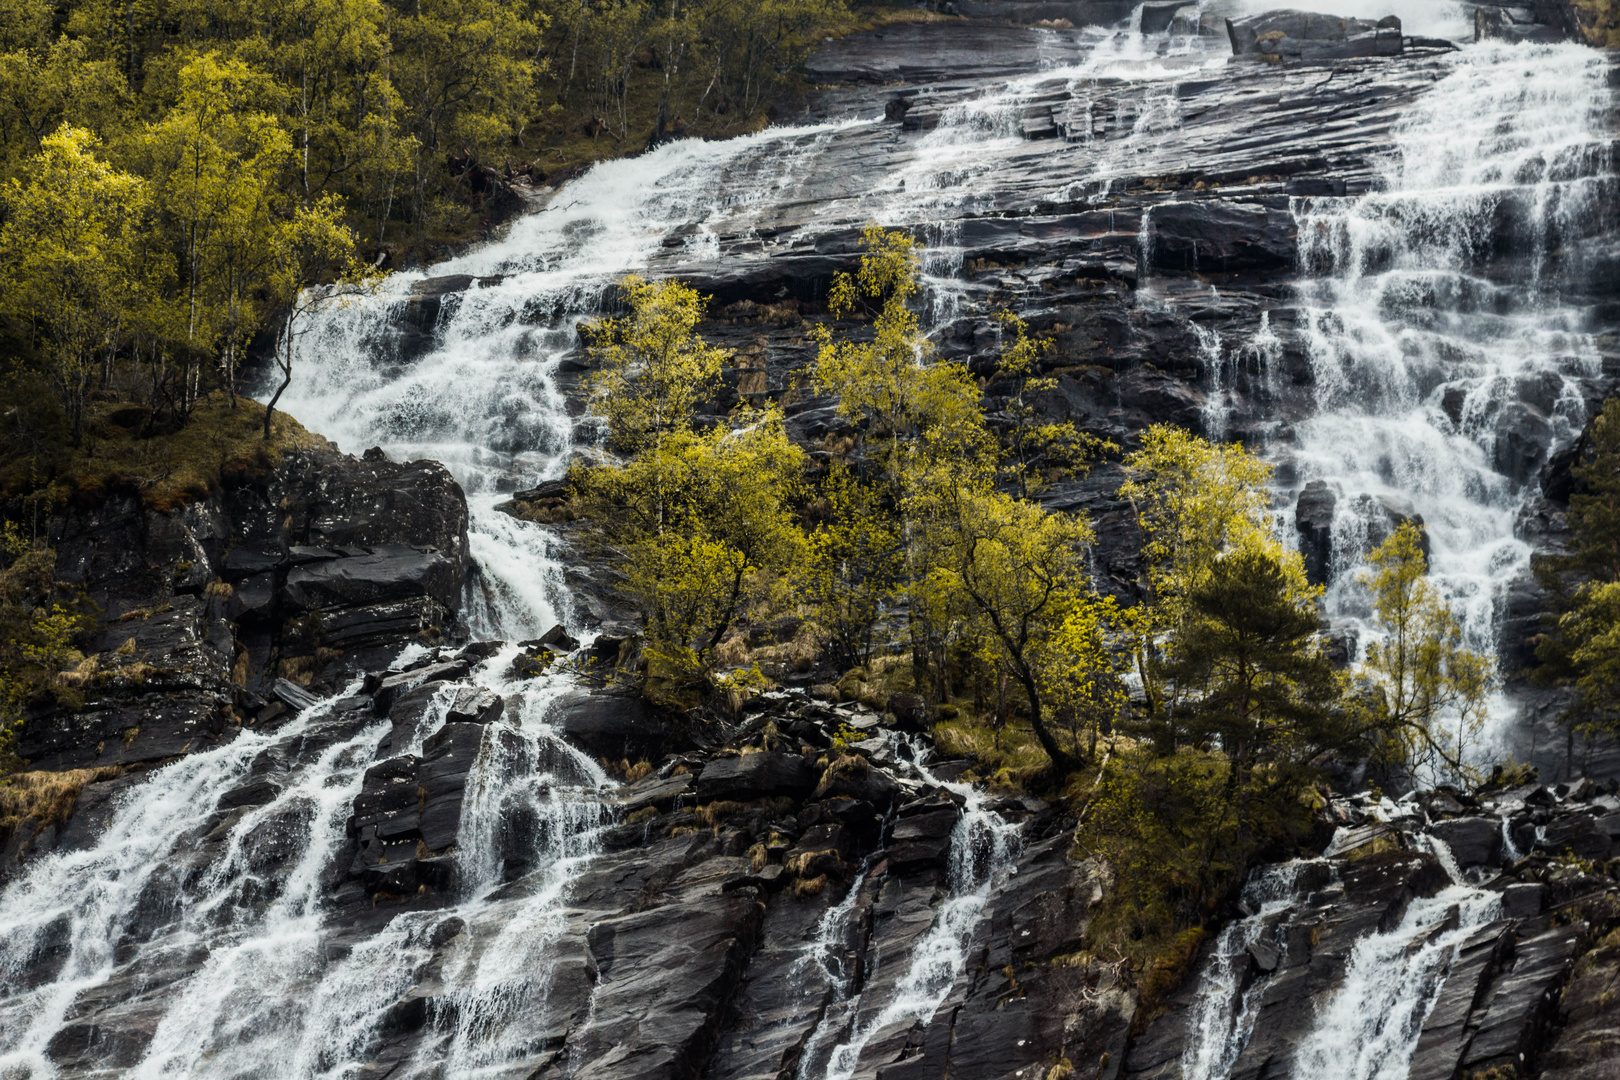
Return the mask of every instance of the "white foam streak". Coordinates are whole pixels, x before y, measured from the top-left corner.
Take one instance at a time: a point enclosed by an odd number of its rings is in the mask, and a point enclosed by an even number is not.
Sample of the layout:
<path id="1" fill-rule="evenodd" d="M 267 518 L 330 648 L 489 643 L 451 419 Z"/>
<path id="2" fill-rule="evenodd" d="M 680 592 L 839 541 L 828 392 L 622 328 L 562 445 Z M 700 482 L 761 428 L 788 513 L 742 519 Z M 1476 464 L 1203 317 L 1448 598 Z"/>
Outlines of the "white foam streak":
<path id="1" fill-rule="evenodd" d="M 269 735 L 245 731 L 220 748 L 191 755 L 165 767 L 124 793 L 95 847 L 42 857 L 0 895 L 0 1042 L 0 1074 L 9 1077 L 50 1077 L 56 1072 L 45 1055 L 48 1042 L 64 1025 L 69 1009 L 82 993 L 104 983 L 119 966 L 118 945 L 134 930 L 144 908 L 184 901 L 186 852 L 213 818 L 220 796 L 241 784 L 261 751 L 301 736 L 327 709 L 318 704 Z M 55 973 L 37 986 L 24 988 L 22 976 L 49 951 L 63 956 Z M 282 897 L 306 898 L 312 885 L 308 875 L 290 879 L 281 889 Z M 311 819 L 318 818 L 326 803 L 317 799 Z M 216 893 L 221 879 L 209 876 Z"/>
<path id="2" fill-rule="evenodd" d="M 1267 978 L 1258 976 L 1245 989 L 1242 982 L 1252 965 L 1249 949 L 1258 944 L 1269 944 L 1285 954 L 1285 944 L 1278 932 L 1285 913 L 1301 901 L 1301 871 L 1309 862 L 1293 862 L 1257 869 L 1243 888 L 1243 899 L 1253 913 L 1227 924 L 1217 939 L 1188 1012 L 1189 1033 L 1182 1055 L 1182 1076 L 1187 1080 L 1225 1080 L 1252 1035 Z"/>
<path id="3" fill-rule="evenodd" d="M 1353 947 L 1343 983 L 1319 1012 L 1315 1028 L 1301 1046 L 1296 1059 L 1296 1074 L 1319 1080 L 1404 1080 L 1409 1071 L 1412 1055 L 1424 1023 L 1435 1004 L 1458 949 L 1477 929 L 1500 916 L 1499 895 L 1454 885 L 1435 896 L 1412 900 L 1400 924 L 1391 931 L 1367 936 Z"/>
<path id="4" fill-rule="evenodd" d="M 917 1023 L 927 1024 L 966 967 L 969 942 L 994 889 L 1005 882 L 1021 849 L 1020 830 L 987 808 L 983 794 L 969 785 L 949 783 L 935 778 L 921 763 L 913 766 L 932 784 L 952 791 L 964 800 L 962 814 L 952 832 L 947 886 L 950 894 L 937 908 L 932 925 L 913 946 L 909 968 L 895 988 L 894 995 L 874 1018 L 857 1026 L 831 1054 L 824 1073 L 825 1080 L 851 1080 L 860 1064 L 863 1050 L 878 1034 Z"/>

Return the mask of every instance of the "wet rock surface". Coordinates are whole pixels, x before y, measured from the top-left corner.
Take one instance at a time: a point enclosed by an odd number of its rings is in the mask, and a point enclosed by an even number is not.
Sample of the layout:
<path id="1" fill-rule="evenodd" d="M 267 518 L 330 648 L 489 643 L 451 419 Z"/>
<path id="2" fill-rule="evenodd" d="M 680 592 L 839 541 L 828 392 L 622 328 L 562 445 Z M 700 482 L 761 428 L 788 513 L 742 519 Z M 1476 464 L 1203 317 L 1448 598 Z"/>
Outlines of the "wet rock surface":
<path id="1" fill-rule="evenodd" d="M 1335 800 L 1331 811 L 1342 823 L 1326 855 L 1298 876 L 1297 901 L 1276 916 L 1240 976 L 1226 1020 L 1235 1015 L 1237 996 L 1248 1002 L 1244 1033 L 1229 1072 L 1230 1077 L 1304 1077 L 1316 1074 L 1311 1038 L 1339 999 L 1364 1030 L 1352 1042 L 1376 1055 L 1386 1013 L 1419 996 L 1427 1008 L 1389 1025 L 1410 1024 L 1410 1077 L 1423 1080 L 1482 1075 L 1536 1075 L 1544 1057 L 1582 1067 L 1605 1040 L 1591 988 L 1612 975 L 1610 958 L 1600 950 L 1593 960 L 1576 962 L 1620 914 L 1620 893 L 1599 862 L 1552 855 L 1545 834 L 1606 819 L 1616 795 L 1588 782 L 1579 790 L 1532 786 L 1484 791 L 1484 805 L 1466 806 L 1440 791 L 1394 803 L 1365 799 Z M 1172 999 L 1172 1008 L 1130 1046 L 1123 1075 L 1158 1078 L 1185 1077 L 1199 1047 L 1226 1032 L 1193 1006 L 1217 964 L 1218 941 L 1211 941 L 1193 974 Z M 1404 966 L 1427 979 L 1412 979 L 1400 999 L 1380 999 Z M 1355 954 L 1381 938 L 1391 945 L 1364 958 Z M 1589 972 L 1589 982 L 1565 985 L 1576 970 Z M 1512 846 L 1516 833 L 1532 841 L 1521 853 Z M 1552 1058 L 1559 1044 L 1568 1045 L 1567 1058 Z M 1334 1044 L 1336 1053 L 1351 1053 L 1351 1044 Z"/>
<path id="2" fill-rule="evenodd" d="M 621 690 L 567 683 L 568 632 L 510 646 L 453 647 L 468 558 L 466 500 L 441 466 L 315 452 L 290 456 L 270 478 L 166 516 L 114 501 L 55 526 L 60 565 L 102 605 L 103 682 L 81 712 L 32 716 L 20 751 L 41 767 L 167 763 L 179 774 L 206 748 L 242 753 L 147 879 L 100 984 L 78 996 L 47 1053 L 67 1077 L 133 1069 L 157 1042 L 162 1019 L 216 956 L 176 929 L 175 913 L 229 865 L 233 891 L 211 895 L 224 925 L 251 927 L 296 885 L 317 899 L 313 917 L 276 942 L 295 959 L 285 999 L 299 1003 L 318 978 L 347 991 L 358 1038 L 316 1065 L 353 1058 L 359 1077 L 429 1077 L 462 1066 L 505 1078 L 817 1076 L 834 1053 L 860 1079 L 1052 1077 L 1181 1076 L 1209 950 L 1158 1019 L 1137 1018 L 1134 995 L 1078 954 L 1106 876 L 1070 858 L 1066 811 L 1029 798 L 982 805 L 907 763 L 926 718 L 907 700 L 878 713 L 793 690 L 723 717 L 667 717 Z M 1129 448 L 1144 425 L 1166 421 L 1251 442 L 1285 439 L 1316 407 L 1309 310 L 1291 284 L 1309 207 L 1375 190 L 1397 126 L 1452 63 L 1439 47 L 1403 40 L 1397 57 L 1380 53 L 1388 27 L 1326 26 L 1295 15 L 1247 27 L 1260 60 L 1156 83 L 1058 76 L 1030 85 L 1005 123 L 1022 149 L 998 161 L 994 194 L 945 206 L 923 237 L 960 255 L 959 292 L 937 335 L 942 356 L 969 364 L 995 408 L 1011 388 L 996 369 L 992 308 L 1022 296 L 1031 328 L 1056 340 L 1042 412 Z M 1239 991 L 1254 991 L 1253 1029 L 1233 1061 L 1233 1077 L 1303 1076 L 1296 1063 L 1320 1008 L 1347 983 L 1359 943 L 1404 933 L 1438 902 L 1414 949 L 1455 938 L 1431 1008 L 1415 1027 L 1412 1076 L 1450 1077 L 1505 1069 L 1582 1080 L 1612 1072 L 1614 955 L 1605 863 L 1620 851 L 1620 803 L 1609 789 L 1533 785 L 1493 792 L 1486 807 L 1439 801 L 1335 803 L 1333 847 L 1298 876 L 1299 901 L 1244 946 Z M 927 154 L 929 133 L 1009 75 L 1083 56 L 1079 27 L 1121 17 L 1117 5 L 957 2 L 997 24 L 946 21 L 841 38 L 812 59 L 811 119 L 885 118 L 806 145 L 792 198 L 739 213 L 695 246 L 674 235 L 654 264 L 716 297 L 703 333 L 737 353 L 717 413 L 741 401 L 780 403 L 796 436 L 820 454 L 850 431 L 802 376 L 813 349 L 801 320 L 818 315 L 830 275 L 853 266 L 872 203 L 858 203 Z M 1534 379 L 1504 388 L 1512 414 L 1487 456 L 1507 479 L 1547 478 L 1526 535 L 1556 539 L 1569 462 L 1549 458 L 1553 399 Z M 1093 516 L 1100 585 L 1129 596 L 1140 543 L 1113 464 L 1043 491 L 1047 505 Z M 1415 511 L 1367 492 L 1305 488 L 1285 458 L 1278 469 L 1315 580 L 1331 580 L 1334 530 L 1350 513 L 1386 532 Z M 67 822 L 6 843 L 0 879 L 49 851 L 88 852 L 148 773 L 90 783 Z M 460 293 L 492 281 L 461 276 L 417 282 L 396 328 L 400 364 L 428 351 Z M 624 620 L 604 567 L 570 566 L 587 626 Z M 514 492 L 512 512 L 570 534 L 567 490 L 551 485 Z M 28 984 L 53 979 L 69 954 L 66 930 L 52 930 L 25 964 Z M 1619 370 L 1612 338 L 1598 334 L 1580 384 L 1595 399 Z M 1526 225 L 1504 213 L 1498 277 L 1525 270 Z M 605 667 L 635 667 L 634 635 L 611 629 L 593 647 Z M 1558 257 L 1601 269 L 1613 258 L 1585 233 L 1566 236 Z M 941 967 L 936 931 L 966 898 L 959 947 Z M 636 781 L 598 789 L 602 761 L 649 767 Z M 231 1000 L 232 1031 L 252 1049 L 251 1001 Z M 1462 431 L 1467 395 L 1438 393 L 1433 406 Z M 1186 5 L 1149 5 L 1143 26 L 1186 22 Z M 1613 277 L 1591 273 L 1588 300 L 1610 303 Z M 559 364 L 577 406 L 581 361 Z M 238 989 L 271 977 L 270 955 Z M 472 1034 L 497 1049 L 468 1056 Z M 543 713 L 548 733 L 518 726 Z"/>
<path id="3" fill-rule="evenodd" d="M 99 625 L 87 651 L 95 654 L 81 707 L 31 710 L 13 749 L 34 769 L 55 770 L 110 766 L 151 766 L 218 745 L 255 726 L 272 727 L 333 692 L 361 671 L 385 662 L 408 642 L 454 636 L 468 562 L 465 496 L 446 470 L 435 462 L 361 461 L 329 449 L 290 452 L 269 474 L 168 513 L 144 508 L 134 499 L 117 497 L 92 510 L 70 510 L 49 522 L 61 579 L 83 587 L 99 609 Z M 1 842 L 18 849 L 50 841 L 27 823 Z M 9 858 L 0 863 L 0 879 L 16 865 Z"/>

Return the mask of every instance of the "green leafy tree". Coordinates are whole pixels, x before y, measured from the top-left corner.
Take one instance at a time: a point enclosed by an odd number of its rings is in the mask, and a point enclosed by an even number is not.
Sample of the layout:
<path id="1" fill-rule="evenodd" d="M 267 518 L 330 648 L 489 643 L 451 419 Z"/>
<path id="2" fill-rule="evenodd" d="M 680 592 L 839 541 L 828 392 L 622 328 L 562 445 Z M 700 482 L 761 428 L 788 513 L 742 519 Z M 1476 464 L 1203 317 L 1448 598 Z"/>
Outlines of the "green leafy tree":
<path id="1" fill-rule="evenodd" d="M 255 0 L 232 5 L 233 17 L 244 30 L 234 47 L 236 57 L 273 76 L 285 90 L 282 123 L 292 139 L 299 197 L 310 201 L 324 193 L 343 194 L 350 203 L 367 207 L 380 239 L 396 179 L 408 172 L 414 150 L 411 137 L 398 130 L 403 102 L 390 77 L 389 8 L 380 0 Z"/>
<path id="2" fill-rule="evenodd" d="M 186 64 L 179 73 L 180 100 L 162 120 L 149 126 L 138 139 L 137 151 L 145 174 L 152 178 L 160 219 L 177 258 L 180 287 L 178 329 L 187 364 L 179 407 L 188 413 L 201 391 L 199 359 L 216 353 L 232 400 L 241 350 L 263 321 L 262 287 L 273 266 L 277 231 L 283 218 L 281 184 L 293 156 L 292 143 L 275 114 L 276 86 L 266 74 L 238 60 L 207 52 Z"/>
<path id="3" fill-rule="evenodd" d="M 837 0 L 709 0 L 701 5 L 695 21 L 702 31 L 701 46 L 709 52 L 703 69 L 711 71 L 705 94 L 713 93 L 717 105 L 746 117 L 757 117 L 771 98 L 781 93 L 791 73 L 823 38 L 823 29 L 848 17 L 848 7 Z"/>
<path id="4" fill-rule="evenodd" d="M 83 435 L 87 394 L 96 372 L 109 364 L 151 298 L 153 265 L 142 241 L 150 204 L 149 186 L 138 177 L 121 172 L 95 156 L 96 140 L 87 130 L 65 127 L 45 139 L 41 154 L 32 162 L 28 184 L 13 179 L 3 192 L 7 218 L 0 228 L 0 259 L 9 285 L 0 295 L 0 310 L 31 327 L 44 347 L 49 372 L 70 421 L 75 446 Z"/>
<path id="5" fill-rule="evenodd" d="M 859 481 L 846 466 L 836 465 L 819 489 L 823 518 L 809 536 L 803 578 L 806 599 L 812 607 L 825 649 L 841 669 L 870 666 L 873 654 L 875 628 L 905 579 L 905 541 L 877 491 Z"/>
<path id="6" fill-rule="evenodd" d="M 651 282 L 631 274 L 621 284 L 631 309 L 625 317 L 601 319 L 585 327 L 591 346 L 588 354 L 597 368 L 587 385 L 593 411 L 607 422 L 608 445 L 619 454 L 630 454 L 659 447 L 667 435 L 689 429 L 696 409 L 713 398 L 730 351 L 707 345 L 695 331 L 704 311 L 704 300 L 696 291 L 678 281 Z"/>
<path id="7" fill-rule="evenodd" d="M 1620 737 L 1620 399 L 1610 398 L 1592 422 L 1585 444 L 1570 471 L 1577 486 L 1571 496 L 1566 520 L 1571 533 L 1567 553 L 1540 557 L 1535 562 L 1536 575 L 1549 598 L 1545 632 L 1537 644 L 1536 655 L 1542 666 L 1534 673 L 1540 682 L 1570 687 L 1574 697 L 1561 719 L 1573 735 Z"/>
<path id="8" fill-rule="evenodd" d="M 1060 744 L 1048 723 L 1045 662 L 1050 663 L 1052 639 L 1060 633 L 1071 610 L 1071 597 L 1087 588 L 1083 550 L 1093 537 L 1087 522 L 1077 517 L 1048 513 L 1037 505 L 988 488 L 924 481 L 911 503 L 932 572 L 923 579 L 960 593 L 981 628 L 978 638 L 985 658 L 1008 674 L 1023 691 L 1032 732 L 1057 770 L 1066 775 L 1081 764 L 1073 749 Z"/>
<path id="9" fill-rule="evenodd" d="M 462 155 L 474 162 L 495 161 L 501 147 L 520 137 L 535 100 L 536 80 L 543 68 L 537 54 L 546 17 L 522 0 L 422 0 L 395 8 L 390 25 L 392 49 L 388 62 L 389 77 L 402 102 L 401 124 L 412 140 L 414 212 L 419 224 L 430 221 L 438 184 L 451 182 L 440 165 L 448 155 Z"/>
<path id="10" fill-rule="evenodd" d="M 269 240 L 271 246 L 265 253 L 270 270 L 267 292 L 280 304 L 282 323 L 278 331 L 275 359 L 282 378 L 265 409 L 263 425 L 264 439 L 271 439 L 274 408 L 292 380 L 297 341 L 308 328 L 310 316 L 333 307 L 344 305 L 379 288 L 386 275 L 355 261 L 356 236 L 343 220 L 341 205 L 334 195 L 325 195 L 310 206 L 300 207 L 289 220 L 279 224 Z M 319 284 L 329 278 L 336 278 L 331 284 Z"/>
<path id="11" fill-rule="evenodd" d="M 41 152 L 45 138 L 65 124 L 107 135 L 121 128 L 133 104 L 124 79 L 112 62 L 91 59 L 87 43 L 64 36 L 51 44 L 0 53 L 0 175 L 18 176 L 29 159 Z"/>
<path id="12" fill-rule="evenodd" d="M 0 776 L 22 766 L 11 747 L 23 721 L 23 705 L 56 689 L 60 674 L 84 660 L 75 643 L 95 625 L 87 600 L 66 596 L 54 580 L 55 553 L 43 545 L 28 541 L 12 522 L 0 526 Z"/>
<path id="13" fill-rule="evenodd" d="M 1142 433 L 1140 447 L 1125 458 L 1126 480 L 1119 492 L 1132 503 L 1145 536 L 1143 585 L 1144 599 L 1121 618 L 1132 642 L 1136 668 L 1148 698 L 1148 726 L 1163 753 L 1175 747 L 1174 683 L 1166 683 L 1160 661 L 1161 643 L 1181 629 L 1188 617 L 1187 598 L 1211 571 L 1220 555 L 1239 550 L 1269 553 L 1283 569 L 1292 594 L 1303 600 L 1313 595 L 1298 552 L 1284 547 L 1273 531 L 1268 512 L 1270 467 L 1236 444 L 1213 444 L 1182 429 L 1156 424 Z"/>
<path id="14" fill-rule="evenodd" d="M 1375 761 L 1388 768 L 1402 768 L 1433 782 L 1474 779 L 1466 753 L 1482 729 L 1494 680 L 1488 659 L 1465 647 L 1461 625 L 1426 576 L 1427 566 L 1420 527 L 1407 520 L 1368 559 L 1370 572 L 1363 577 L 1373 592 L 1375 623 L 1382 639 L 1368 643 L 1366 662 L 1358 673 L 1369 685 L 1371 692 L 1363 703 L 1363 722 Z"/>
<path id="15" fill-rule="evenodd" d="M 934 351 L 909 304 L 919 291 L 920 247 L 908 234 L 871 225 L 863 231 L 864 253 L 856 275 L 838 274 L 829 296 L 829 308 L 836 318 L 853 315 L 869 304 L 879 305 L 871 340 L 839 340 L 825 324 L 814 328 L 819 347 L 813 374 L 820 389 L 837 396 L 840 414 L 863 426 L 863 440 L 879 462 L 897 499 L 904 492 L 906 475 L 915 462 L 909 452 L 929 429 L 951 431 L 951 438 L 934 443 L 938 449 L 961 445 L 982 424 L 978 390 L 963 366 L 935 362 Z"/>
<path id="16" fill-rule="evenodd" d="M 642 612 L 655 677 L 683 686 L 705 683 L 713 672 L 712 654 L 758 595 L 762 572 L 779 572 L 799 563 L 804 539 L 790 510 L 802 484 L 803 454 L 785 433 L 779 412 L 769 411 L 739 418 L 736 426 L 720 425 L 700 435 L 687 430 L 673 432 L 621 466 L 603 465 L 587 471 L 576 480 L 607 545 L 623 554 L 626 593 Z"/>

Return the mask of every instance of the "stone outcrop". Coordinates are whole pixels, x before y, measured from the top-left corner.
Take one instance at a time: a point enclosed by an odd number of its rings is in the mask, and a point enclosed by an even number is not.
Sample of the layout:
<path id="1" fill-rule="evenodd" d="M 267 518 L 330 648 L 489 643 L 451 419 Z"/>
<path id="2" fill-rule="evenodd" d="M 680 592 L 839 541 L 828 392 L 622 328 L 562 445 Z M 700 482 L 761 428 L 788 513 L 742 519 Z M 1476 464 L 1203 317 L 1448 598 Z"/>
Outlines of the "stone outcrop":
<path id="1" fill-rule="evenodd" d="M 407 641 L 453 637 L 468 563 L 466 499 L 447 471 L 437 463 L 355 459 L 329 449 L 291 451 L 266 475 L 168 513 L 143 508 L 135 498 L 115 497 L 93 508 L 68 510 L 49 524 L 60 579 L 82 587 L 101 612 L 89 651 L 95 654 L 81 707 L 39 709 L 28 715 L 14 750 L 36 770 L 152 764 L 215 745 L 247 724 L 272 723 L 336 690 L 352 675 L 385 662 Z"/>
<path id="2" fill-rule="evenodd" d="M 1542 1061 L 1583 1068 L 1607 1045 L 1599 987 L 1614 977 L 1613 957 L 1602 949 L 1575 963 L 1620 914 L 1620 893 L 1601 869 L 1620 834 L 1620 820 L 1611 820 L 1620 800 L 1587 782 L 1579 788 L 1530 786 L 1486 792 L 1486 803 L 1466 805 L 1442 790 L 1377 810 L 1365 799 L 1336 800 L 1331 811 L 1342 824 L 1325 858 L 1299 872 L 1298 902 L 1277 916 L 1268 936 L 1278 944 L 1253 951 L 1236 990 L 1252 997 L 1253 1028 L 1230 1072 L 1231 1077 L 1303 1076 L 1297 1055 L 1326 1003 L 1344 982 L 1351 950 L 1369 935 L 1394 931 L 1412 902 L 1463 882 L 1480 883 L 1476 894 L 1490 915 L 1455 946 L 1439 993 L 1421 1024 L 1409 1075 L 1415 1080 L 1447 1080 L 1456 1076 L 1527 1075 Z M 1194 974 L 1171 999 L 1171 1009 L 1130 1046 L 1125 1077 L 1182 1078 L 1184 1050 L 1197 1031 L 1192 1005 L 1217 943 L 1212 940 Z M 1449 873 L 1424 838 L 1440 839 L 1453 866 Z M 1587 846 L 1592 858 L 1573 857 L 1565 838 Z M 1514 835 L 1527 841 L 1521 858 L 1508 858 Z M 1467 903 L 1467 890 L 1454 889 L 1458 903 Z M 1416 951 L 1427 938 L 1417 935 L 1409 948 Z M 1456 924 L 1441 919 L 1436 934 Z"/>

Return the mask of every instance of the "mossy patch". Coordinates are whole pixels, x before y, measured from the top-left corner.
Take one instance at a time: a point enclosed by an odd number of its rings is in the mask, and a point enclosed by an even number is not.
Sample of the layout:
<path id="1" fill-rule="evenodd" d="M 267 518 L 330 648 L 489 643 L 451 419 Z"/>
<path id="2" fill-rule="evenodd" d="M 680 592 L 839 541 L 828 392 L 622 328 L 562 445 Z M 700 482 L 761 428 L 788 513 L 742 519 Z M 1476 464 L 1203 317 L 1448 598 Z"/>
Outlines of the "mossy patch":
<path id="1" fill-rule="evenodd" d="M 115 494 L 134 494 L 150 509 L 169 512 L 206 497 L 228 485 L 244 483 L 268 474 L 288 450 L 331 446 L 327 439 L 309 432 L 293 418 L 278 410 L 272 420 L 271 439 L 263 438 L 264 406 L 239 396 L 234 409 L 226 395 L 217 392 L 199 403 L 184 426 L 155 421 L 147 409 L 128 403 L 92 403 L 81 447 L 59 445 L 28 453 L 10 454 L 0 468 L 0 498 L 41 503 L 48 507 L 96 504 Z"/>

